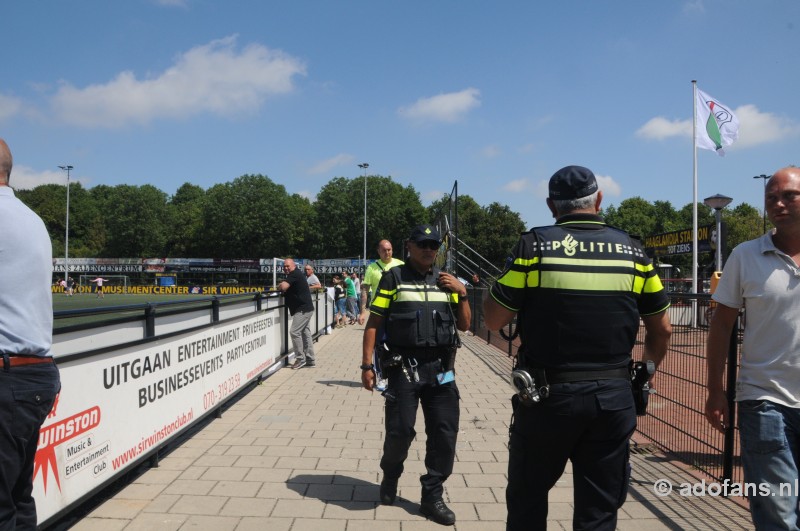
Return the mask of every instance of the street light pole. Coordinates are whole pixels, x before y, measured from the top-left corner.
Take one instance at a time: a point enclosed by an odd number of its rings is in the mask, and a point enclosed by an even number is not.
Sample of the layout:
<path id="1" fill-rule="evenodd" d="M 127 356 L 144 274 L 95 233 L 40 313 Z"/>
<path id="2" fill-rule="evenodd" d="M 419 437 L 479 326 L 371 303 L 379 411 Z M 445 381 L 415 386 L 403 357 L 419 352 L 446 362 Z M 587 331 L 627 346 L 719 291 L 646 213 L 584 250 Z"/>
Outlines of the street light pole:
<path id="1" fill-rule="evenodd" d="M 367 175 L 366 171 L 369 166 L 369 163 L 361 163 L 357 165 L 364 170 L 364 206 L 363 247 L 362 264 L 364 273 L 366 270 L 366 263 L 367 235 Z"/>
<path id="2" fill-rule="evenodd" d="M 722 243 L 721 220 L 721 210 L 731 203 L 732 198 L 717 193 L 716 195 L 709 197 L 704 200 L 704 204 L 715 210 L 716 226 L 716 271 L 722 271 Z"/>
<path id="3" fill-rule="evenodd" d="M 762 214 L 763 220 L 763 233 L 766 233 L 767 229 L 766 205 L 766 196 L 764 193 L 763 216 Z M 766 187 L 767 181 L 770 177 L 769 175 L 762 174 L 752 177 L 755 179 L 764 179 L 764 189 L 766 192 Z"/>
<path id="4" fill-rule="evenodd" d="M 70 183 L 70 173 L 73 169 L 73 165 L 60 165 L 59 168 L 67 173 L 67 179 L 66 212 L 65 246 L 65 274 L 64 281 L 68 282 L 69 275 L 68 260 L 69 236 L 69 227 Z"/>

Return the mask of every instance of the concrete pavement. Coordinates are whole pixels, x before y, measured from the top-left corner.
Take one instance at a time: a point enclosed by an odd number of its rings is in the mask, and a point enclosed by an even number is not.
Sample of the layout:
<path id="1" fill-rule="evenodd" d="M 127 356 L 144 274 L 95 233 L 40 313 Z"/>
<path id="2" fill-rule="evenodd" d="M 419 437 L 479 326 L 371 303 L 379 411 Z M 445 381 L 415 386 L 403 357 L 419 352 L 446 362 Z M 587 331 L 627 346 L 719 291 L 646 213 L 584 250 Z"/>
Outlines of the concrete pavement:
<path id="1" fill-rule="evenodd" d="M 355 325 L 321 337 L 316 346 L 317 367 L 297 370 L 281 369 L 160 460 L 159 467 L 150 469 L 89 513 L 71 529 L 83 531 L 208 529 L 216 531 L 281 530 L 404 531 L 441 528 L 419 515 L 419 477 L 423 470 L 425 435 L 421 411 L 418 416 L 417 439 L 412 445 L 395 506 L 381 506 L 378 501 L 379 465 L 383 436 L 383 399 L 379 393 L 369 393 L 360 387 L 360 349 L 363 326 Z M 508 424 L 510 417 L 509 358 L 483 340 L 465 336 L 457 360 L 457 378 L 462 400 L 460 432 L 454 473 L 445 485 L 445 500 L 457 516 L 456 530 L 505 530 L 504 494 L 506 482 Z M 619 513 L 619 530 L 753 529 L 747 511 L 735 503 L 720 497 L 655 496 L 653 486 L 657 479 L 667 479 L 674 485 L 699 482 L 658 455 L 632 454 L 633 475 L 628 500 Z M 572 477 L 570 467 L 550 494 L 549 529 L 572 529 Z"/>

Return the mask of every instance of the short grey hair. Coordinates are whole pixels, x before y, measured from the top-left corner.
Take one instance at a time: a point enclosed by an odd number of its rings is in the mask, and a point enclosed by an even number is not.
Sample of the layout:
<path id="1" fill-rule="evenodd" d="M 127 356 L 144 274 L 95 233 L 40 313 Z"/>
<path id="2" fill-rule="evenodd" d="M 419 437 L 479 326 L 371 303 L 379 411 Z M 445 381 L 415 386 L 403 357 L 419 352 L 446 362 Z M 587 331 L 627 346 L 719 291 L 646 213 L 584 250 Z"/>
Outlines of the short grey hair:
<path id="1" fill-rule="evenodd" d="M 595 205 L 599 191 L 599 189 L 590 195 L 581 198 L 560 200 L 552 199 L 553 204 L 556 210 L 561 214 L 567 214 L 578 210 L 582 210 L 591 208 Z"/>

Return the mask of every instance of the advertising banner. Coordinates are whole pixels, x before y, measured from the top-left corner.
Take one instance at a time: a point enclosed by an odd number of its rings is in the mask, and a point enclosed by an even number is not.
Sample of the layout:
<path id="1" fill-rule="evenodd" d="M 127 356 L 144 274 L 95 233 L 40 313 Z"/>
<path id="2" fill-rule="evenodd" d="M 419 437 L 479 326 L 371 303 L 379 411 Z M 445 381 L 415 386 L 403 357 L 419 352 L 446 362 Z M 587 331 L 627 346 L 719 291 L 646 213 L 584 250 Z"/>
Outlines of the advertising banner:
<path id="1" fill-rule="evenodd" d="M 36 500 L 39 522 L 44 522 L 65 507 L 75 502 L 117 474 L 136 464 L 160 444 L 184 431 L 190 425 L 274 364 L 279 354 L 275 348 L 276 339 L 280 334 L 273 312 L 259 313 L 202 330 L 72 361 L 58 362 L 62 381 L 62 390 L 50 414 L 42 427 L 35 461 L 33 494 Z"/>
<path id="2" fill-rule="evenodd" d="M 69 258 L 69 271 L 75 273 L 113 273 L 120 274 L 141 272 L 143 268 L 141 259 L 135 258 Z M 53 271 L 56 273 L 65 273 L 65 258 L 54 258 L 53 263 Z"/>
<path id="3" fill-rule="evenodd" d="M 646 253 L 652 258 L 661 256 L 693 253 L 692 247 L 693 233 L 692 229 L 681 230 L 658 234 L 649 236 L 645 238 L 644 243 Z M 698 226 L 698 253 L 710 252 L 715 248 L 716 234 L 714 225 Z"/>

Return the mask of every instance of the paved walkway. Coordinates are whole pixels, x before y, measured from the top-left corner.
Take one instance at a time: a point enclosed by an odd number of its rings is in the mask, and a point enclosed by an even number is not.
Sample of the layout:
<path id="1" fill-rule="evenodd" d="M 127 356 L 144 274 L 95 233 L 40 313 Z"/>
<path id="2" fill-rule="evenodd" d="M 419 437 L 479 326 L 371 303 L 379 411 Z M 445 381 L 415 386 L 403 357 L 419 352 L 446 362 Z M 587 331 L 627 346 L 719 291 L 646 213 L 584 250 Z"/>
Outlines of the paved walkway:
<path id="1" fill-rule="evenodd" d="M 379 464 L 383 435 L 383 400 L 379 393 L 369 393 L 360 388 L 360 348 L 363 326 L 352 326 L 321 338 L 317 344 L 317 367 L 294 371 L 286 369 L 277 372 L 161 460 L 158 468 L 150 469 L 71 528 L 83 531 L 208 529 L 216 531 L 347 530 L 391 531 L 441 528 L 418 514 L 419 476 L 423 472 L 424 430 L 420 411 L 416 437 L 400 482 L 398 502 L 392 507 L 378 504 Z M 504 492 L 506 481 L 510 362 L 506 356 L 476 337 L 466 337 L 455 366 L 462 400 L 460 433 L 454 473 L 446 484 L 445 499 L 457 515 L 457 530 L 501 530 L 505 528 Z M 710 497 L 655 496 L 652 486 L 663 477 L 674 484 L 698 482 L 659 456 L 634 454 L 632 488 L 619 515 L 619 530 L 687 530 L 752 529 L 747 511 L 727 499 Z M 572 477 L 569 468 L 550 495 L 550 529 L 572 529 Z"/>

